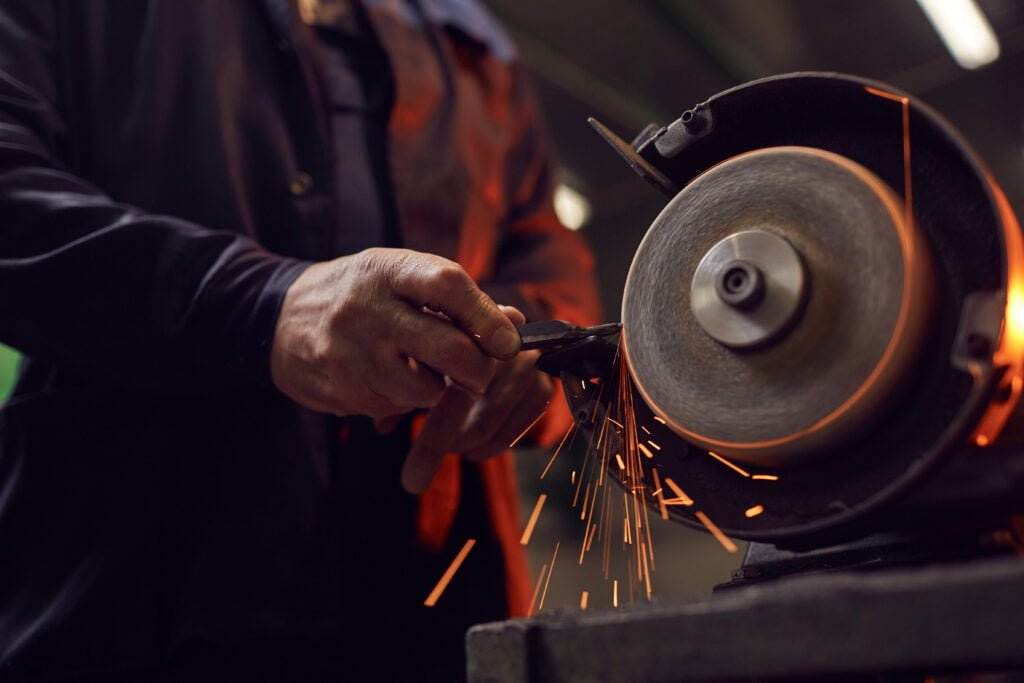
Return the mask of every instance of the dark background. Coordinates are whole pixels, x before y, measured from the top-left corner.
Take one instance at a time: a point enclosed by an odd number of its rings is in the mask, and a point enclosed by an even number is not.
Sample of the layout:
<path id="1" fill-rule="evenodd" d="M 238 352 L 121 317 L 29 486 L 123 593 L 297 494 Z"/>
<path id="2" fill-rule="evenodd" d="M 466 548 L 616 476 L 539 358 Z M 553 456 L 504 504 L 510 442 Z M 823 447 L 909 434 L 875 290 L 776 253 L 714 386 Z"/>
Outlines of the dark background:
<path id="1" fill-rule="evenodd" d="M 949 118 L 993 169 L 1019 213 L 1024 204 L 1024 2 L 1018 0 L 982 0 L 978 2 L 1000 40 L 1001 56 L 994 64 L 968 71 L 954 61 L 918 4 L 912 0 L 561 0 L 555 1 L 485 0 L 516 42 L 539 95 L 564 169 L 564 181 L 588 198 L 593 215 L 582 229 L 597 253 L 606 319 L 617 319 L 623 284 L 635 247 L 664 202 L 657 192 L 638 179 L 585 123 L 588 116 L 596 116 L 628 140 L 649 122 L 668 123 L 694 104 L 728 87 L 759 77 L 801 70 L 839 71 L 884 81 L 918 96 Z M 726 579 L 740 557 L 726 554 L 710 537 L 653 519 L 655 531 L 655 596 L 660 599 L 697 594 Z M 529 548 L 534 571 L 550 560 L 555 541 L 578 549 L 578 522 L 565 497 L 569 482 L 537 481 L 544 455 L 520 454 L 525 517 L 541 490 L 551 495 Z M 591 590 L 591 605 L 608 605 L 610 588 L 589 561 L 582 567 L 562 549 L 544 607 L 578 604 L 581 589 Z M 557 476 L 567 480 L 571 466 L 567 461 Z"/>

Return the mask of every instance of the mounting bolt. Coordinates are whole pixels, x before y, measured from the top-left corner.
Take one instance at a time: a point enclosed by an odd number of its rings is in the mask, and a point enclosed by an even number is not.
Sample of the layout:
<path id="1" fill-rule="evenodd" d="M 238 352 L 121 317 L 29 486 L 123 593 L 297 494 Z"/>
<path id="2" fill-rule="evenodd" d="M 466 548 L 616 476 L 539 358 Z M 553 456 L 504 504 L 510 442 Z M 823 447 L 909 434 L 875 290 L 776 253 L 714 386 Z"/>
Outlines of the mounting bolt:
<path id="1" fill-rule="evenodd" d="M 765 290 L 764 276 L 759 268 L 744 260 L 734 260 L 725 264 L 720 271 L 715 283 L 716 291 L 721 300 L 732 307 L 742 310 L 748 310 L 760 303 L 764 296 Z"/>
<path id="2" fill-rule="evenodd" d="M 696 135 L 704 131 L 708 125 L 708 117 L 703 109 L 700 106 L 684 111 L 680 118 L 684 128 L 688 133 Z"/>

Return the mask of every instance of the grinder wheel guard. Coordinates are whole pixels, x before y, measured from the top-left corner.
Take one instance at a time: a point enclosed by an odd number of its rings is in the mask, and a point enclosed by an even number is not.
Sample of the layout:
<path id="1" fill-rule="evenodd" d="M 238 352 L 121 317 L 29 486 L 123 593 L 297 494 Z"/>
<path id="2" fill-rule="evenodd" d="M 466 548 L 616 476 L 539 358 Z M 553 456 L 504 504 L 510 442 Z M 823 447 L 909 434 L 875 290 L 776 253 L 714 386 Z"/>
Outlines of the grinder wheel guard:
<path id="1" fill-rule="evenodd" d="M 698 527 L 697 508 L 730 536 L 800 549 L 837 543 L 877 529 L 888 504 L 902 498 L 954 455 L 973 449 L 979 424 L 1015 402 L 1021 359 L 1007 356 L 1021 321 L 1006 323 L 1007 292 L 1024 291 L 1020 230 L 998 186 L 954 129 L 923 103 L 884 84 L 836 74 L 801 73 L 764 79 L 731 89 L 695 106 L 668 127 L 649 127 L 631 144 L 609 139 L 636 172 L 672 197 L 643 238 L 631 265 L 623 297 L 621 349 L 630 374 L 638 438 L 658 445 L 641 456 L 642 480 L 624 481 L 612 463 L 608 471 L 625 486 L 644 490 L 649 505 L 659 506 L 652 482 L 670 479 L 683 487 L 695 505 L 672 505 L 667 514 Z M 595 434 L 610 403 L 602 393 L 615 369 L 597 381 L 565 382 L 580 427 Z"/>

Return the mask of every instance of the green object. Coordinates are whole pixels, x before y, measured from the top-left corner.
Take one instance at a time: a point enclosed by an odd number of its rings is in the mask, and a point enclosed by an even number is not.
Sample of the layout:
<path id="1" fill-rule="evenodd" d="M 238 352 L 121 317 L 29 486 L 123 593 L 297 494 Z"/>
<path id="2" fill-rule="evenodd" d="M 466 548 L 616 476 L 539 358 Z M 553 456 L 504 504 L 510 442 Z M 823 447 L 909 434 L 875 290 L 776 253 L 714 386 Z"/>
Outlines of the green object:
<path id="1" fill-rule="evenodd" d="M 12 390 L 17 374 L 17 369 L 20 358 L 20 354 L 12 348 L 0 345 L 0 404 L 6 399 Z"/>

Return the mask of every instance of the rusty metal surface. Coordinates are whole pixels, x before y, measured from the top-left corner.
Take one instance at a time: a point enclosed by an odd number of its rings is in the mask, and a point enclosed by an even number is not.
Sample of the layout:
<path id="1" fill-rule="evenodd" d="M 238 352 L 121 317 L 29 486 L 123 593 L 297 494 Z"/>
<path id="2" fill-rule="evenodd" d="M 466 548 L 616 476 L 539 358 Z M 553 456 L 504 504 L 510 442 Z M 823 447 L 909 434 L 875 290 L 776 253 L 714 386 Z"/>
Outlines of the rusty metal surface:
<path id="1" fill-rule="evenodd" d="M 737 680 L 816 680 L 825 676 L 898 672 L 938 676 L 949 671 L 1024 670 L 1024 562 L 1015 559 L 978 561 L 968 564 L 871 573 L 806 576 L 717 594 L 699 602 L 658 605 L 603 612 L 575 612 L 476 626 L 467 635 L 468 678 L 471 683 L 703 682 Z"/>

